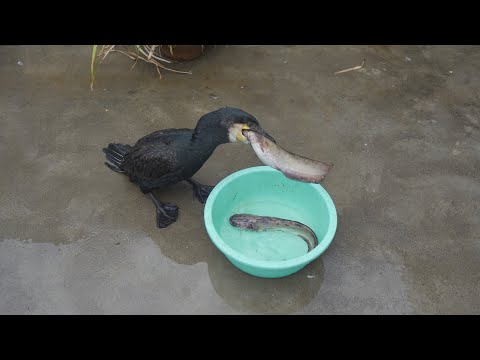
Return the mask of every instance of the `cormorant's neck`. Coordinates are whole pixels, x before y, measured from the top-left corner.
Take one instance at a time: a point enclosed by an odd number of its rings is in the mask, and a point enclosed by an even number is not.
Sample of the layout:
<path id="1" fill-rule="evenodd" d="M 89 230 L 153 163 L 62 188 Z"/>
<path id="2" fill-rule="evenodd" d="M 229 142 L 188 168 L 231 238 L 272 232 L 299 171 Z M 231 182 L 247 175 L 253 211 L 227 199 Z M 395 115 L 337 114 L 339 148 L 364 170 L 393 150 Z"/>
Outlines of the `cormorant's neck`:
<path id="1" fill-rule="evenodd" d="M 190 141 L 192 148 L 198 151 L 206 154 L 211 155 L 215 150 L 218 146 L 224 144 L 225 142 L 220 140 L 218 137 L 212 136 L 209 134 L 203 134 L 199 136 L 195 136 L 195 133 Z"/>
<path id="2" fill-rule="evenodd" d="M 200 128 L 197 126 L 194 131 L 192 137 L 191 142 L 192 146 L 202 149 L 214 151 L 219 145 L 224 144 L 229 142 L 228 136 L 225 129 L 221 127 L 205 128 Z"/>

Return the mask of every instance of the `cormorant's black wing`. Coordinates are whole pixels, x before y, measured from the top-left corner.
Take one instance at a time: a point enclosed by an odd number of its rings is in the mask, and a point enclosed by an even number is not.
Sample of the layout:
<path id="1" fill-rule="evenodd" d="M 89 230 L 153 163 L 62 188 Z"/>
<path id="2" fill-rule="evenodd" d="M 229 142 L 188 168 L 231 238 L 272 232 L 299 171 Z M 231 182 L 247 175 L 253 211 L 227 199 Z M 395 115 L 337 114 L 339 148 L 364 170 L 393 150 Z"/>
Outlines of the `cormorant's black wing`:
<path id="1" fill-rule="evenodd" d="M 182 170 L 177 161 L 175 149 L 171 146 L 166 145 L 161 142 L 148 142 L 141 145 L 135 145 L 129 153 L 125 157 L 122 167 L 126 174 L 132 177 L 145 180 L 152 179 L 158 179 L 162 177 L 175 177 Z"/>
<path id="2" fill-rule="evenodd" d="M 184 128 L 180 129 L 165 129 L 156 131 L 143 137 L 136 142 L 135 146 L 150 143 L 155 143 L 160 142 L 165 144 L 169 144 L 171 142 L 175 140 L 179 137 L 188 137 L 190 138 L 193 133 L 193 130 Z"/>

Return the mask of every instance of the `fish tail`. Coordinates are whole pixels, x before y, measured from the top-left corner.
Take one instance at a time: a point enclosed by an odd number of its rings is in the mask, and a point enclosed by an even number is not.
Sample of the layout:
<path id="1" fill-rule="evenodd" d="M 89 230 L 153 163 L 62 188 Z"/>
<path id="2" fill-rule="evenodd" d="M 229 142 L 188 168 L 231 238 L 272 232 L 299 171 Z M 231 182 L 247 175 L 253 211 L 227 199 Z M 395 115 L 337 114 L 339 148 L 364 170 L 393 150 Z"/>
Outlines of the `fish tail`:
<path id="1" fill-rule="evenodd" d="M 304 240 L 307 245 L 308 248 L 308 252 L 312 251 L 315 246 L 317 245 L 315 241 L 308 238 L 308 237 L 298 234 L 297 235 Z"/>

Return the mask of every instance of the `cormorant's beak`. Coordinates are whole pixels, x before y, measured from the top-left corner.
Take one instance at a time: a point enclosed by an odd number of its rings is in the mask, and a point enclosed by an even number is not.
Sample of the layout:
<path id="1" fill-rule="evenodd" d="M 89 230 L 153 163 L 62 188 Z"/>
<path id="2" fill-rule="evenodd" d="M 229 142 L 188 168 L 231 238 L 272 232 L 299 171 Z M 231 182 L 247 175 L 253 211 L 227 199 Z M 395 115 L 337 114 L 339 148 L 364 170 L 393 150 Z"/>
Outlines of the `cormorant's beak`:
<path id="1" fill-rule="evenodd" d="M 250 125 L 244 125 L 241 130 L 245 129 L 254 131 L 262 135 L 267 138 L 274 143 L 276 143 L 276 141 L 263 129 L 258 125 L 254 124 Z M 249 143 L 247 138 L 243 135 L 242 131 L 237 132 L 237 141 L 245 143 Z"/>

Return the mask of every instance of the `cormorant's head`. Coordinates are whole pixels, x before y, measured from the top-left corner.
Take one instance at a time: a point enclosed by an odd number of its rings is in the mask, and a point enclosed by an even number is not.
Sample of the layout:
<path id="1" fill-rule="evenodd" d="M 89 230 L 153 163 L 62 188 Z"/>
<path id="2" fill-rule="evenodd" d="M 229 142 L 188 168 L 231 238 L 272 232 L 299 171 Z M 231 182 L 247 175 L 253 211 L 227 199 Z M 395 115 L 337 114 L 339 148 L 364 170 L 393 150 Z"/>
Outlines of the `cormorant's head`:
<path id="1" fill-rule="evenodd" d="M 275 141 L 259 124 L 256 118 L 242 110 L 234 108 L 230 108 L 227 107 L 218 111 L 223 111 L 223 120 L 222 122 L 223 126 L 227 128 L 228 134 L 229 142 L 236 142 L 249 143 L 246 137 L 243 135 L 242 130 L 247 129 L 253 130 L 259 133 L 268 138 L 272 141 L 275 142 Z"/>
<path id="2" fill-rule="evenodd" d="M 248 141 L 241 131 L 244 129 L 249 129 L 258 132 L 272 141 L 276 142 L 266 131 L 262 129 L 257 120 L 251 115 L 240 109 L 235 108 L 225 107 L 204 115 L 199 121 L 195 130 L 198 137 L 200 132 L 206 135 L 208 133 L 214 137 L 221 137 L 221 142 L 223 143 L 234 142 L 249 143 Z"/>

